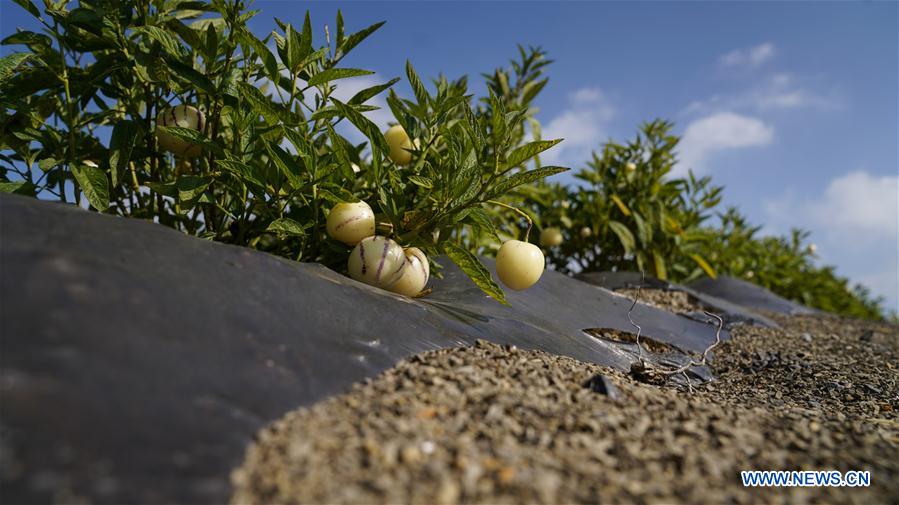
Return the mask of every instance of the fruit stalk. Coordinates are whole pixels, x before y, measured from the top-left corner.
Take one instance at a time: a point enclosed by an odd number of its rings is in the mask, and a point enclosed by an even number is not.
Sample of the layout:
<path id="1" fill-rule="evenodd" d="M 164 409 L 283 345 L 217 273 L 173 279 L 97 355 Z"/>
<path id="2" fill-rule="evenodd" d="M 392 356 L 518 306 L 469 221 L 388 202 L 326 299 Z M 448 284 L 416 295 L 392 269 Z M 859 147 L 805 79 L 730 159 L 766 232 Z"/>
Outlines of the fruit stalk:
<path id="1" fill-rule="evenodd" d="M 493 200 L 489 200 L 486 202 L 507 208 L 519 214 L 525 218 L 528 223 L 528 227 L 525 234 L 524 242 L 528 242 L 530 232 L 533 226 L 533 221 L 530 216 L 526 213 L 515 207 L 498 201 Z"/>

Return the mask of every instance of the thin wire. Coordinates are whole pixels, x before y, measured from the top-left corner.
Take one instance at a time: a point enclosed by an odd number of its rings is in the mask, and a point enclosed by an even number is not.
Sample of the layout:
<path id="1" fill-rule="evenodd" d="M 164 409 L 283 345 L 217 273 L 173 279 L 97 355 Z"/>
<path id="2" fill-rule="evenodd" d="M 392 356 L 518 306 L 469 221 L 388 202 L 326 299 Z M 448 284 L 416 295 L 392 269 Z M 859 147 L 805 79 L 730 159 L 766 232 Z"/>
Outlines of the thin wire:
<path id="1" fill-rule="evenodd" d="M 722 317 L 716 314 L 703 310 L 704 314 L 710 317 L 717 319 L 718 324 L 716 329 L 715 342 L 705 349 L 700 360 L 696 361 L 692 359 L 686 364 L 680 367 L 672 369 L 658 368 L 657 372 L 663 375 L 670 375 L 683 374 L 686 379 L 689 390 L 693 391 L 692 384 L 686 372 L 692 367 L 697 366 L 705 366 L 708 362 L 708 357 L 711 352 L 720 345 L 721 339 L 720 335 L 723 328 L 724 322 Z M 633 302 L 627 313 L 627 318 L 632 326 L 637 327 L 636 342 L 641 363 L 645 363 L 644 354 L 644 350 L 641 341 L 642 331 L 642 327 L 635 323 L 631 315 L 639 299 L 640 292 L 645 281 L 645 271 L 641 271 L 641 282 L 638 286 Z"/>
<path id="2" fill-rule="evenodd" d="M 641 341 L 642 328 L 633 321 L 631 314 L 637 304 L 639 297 L 645 278 L 645 271 L 641 271 L 641 282 L 638 286 L 637 291 L 635 294 L 633 302 L 627 313 L 627 318 L 632 326 L 637 327 L 636 342 L 639 353 L 639 357 L 642 363 L 644 360 L 644 353 Z"/>

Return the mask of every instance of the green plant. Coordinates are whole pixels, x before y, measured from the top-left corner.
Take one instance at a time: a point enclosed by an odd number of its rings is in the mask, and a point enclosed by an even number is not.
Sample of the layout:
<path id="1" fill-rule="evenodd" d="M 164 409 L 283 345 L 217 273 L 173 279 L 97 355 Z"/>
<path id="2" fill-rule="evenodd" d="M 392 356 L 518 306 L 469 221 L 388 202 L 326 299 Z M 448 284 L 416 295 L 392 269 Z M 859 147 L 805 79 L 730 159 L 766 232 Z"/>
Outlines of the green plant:
<path id="1" fill-rule="evenodd" d="M 807 243 L 809 232 L 793 229 L 789 236 L 758 236 L 761 227 L 752 225 L 734 208 L 729 208 L 720 216 L 720 226 L 703 229 L 702 248 L 718 272 L 748 280 L 767 288 L 780 295 L 812 307 L 838 314 L 867 319 L 883 319 L 886 313 L 883 306 L 883 299 L 871 297 L 870 292 L 861 285 L 850 286 L 848 279 L 837 275 L 833 266 L 816 266 L 813 261 L 815 256 L 813 245 Z"/>
<path id="2" fill-rule="evenodd" d="M 173 0 L 145 1 L 82 0 L 73 9 L 66 3 L 47 3 L 44 13 L 28 0 L 16 1 L 43 24 L 43 33 L 19 31 L 2 42 L 26 48 L 0 60 L 0 163 L 0 189 L 83 205 L 101 212 L 152 220 L 195 236 L 249 247 L 298 260 L 319 262 L 345 272 L 351 245 L 328 237 L 328 210 L 344 203 L 365 202 L 374 209 L 378 230 L 401 246 L 416 246 L 428 256 L 445 254 L 491 296 L 505 303 L 503 292 L 465 242 L 469 237 L 493 235 L 494 202 L 519 186 L 565 170 L 561 167 L 525 168 L 529 161 L 558 141 L 524 142 L 525 125 L 534 116 L 528 105 L 547 81 L 505 87 L 498 76 L 489 80 L 490 94 L 475 103 L 467 91 L 467 80 L 436 79 L 431 92 L 408 62 L 405 73 L 415 98 L 402 99 L 391 88 L 399 78 L 365 89 L 343 101 L 336 97 L 337 81 L 372 72 L 339 66 L 346 55 L 384 23 L 379 23 L 349 34 L 339 12 L 333 30 L 324 29 L 323 40 L 315 36 L 308 12 L 301 28 L 276 20 L 278 29 L 260 39 L 246 25 L 255 14 L 239 0 L 216 0 L 210 3 Z M 366 102 L 389 89 L 387 101 L 397 123 L 386 137 L 364 114 L 376 108 Z M 521 59 L 515 66 L 529 76 L 547 63 L 541 51 L 520 49 Z M 341 133 L 349 123 L 367 139 L 356 146 Z"/>
<path id="3" fill-rule="evenodd" d="M 534 212 L 547 238 L 549 260 L 557 270 L 570 273 L 577 271 L 626 270 L 646 271 L 658 278 L 692 279 L 704 274 L 715 275 L 699 247 L 696 231 L 710 215 L 710 211 L 720 200 L 721 188 L 710 186 L 710 178 L 668 178 L 675 163 L 674 151 L 679 139 L 671 133 L 672 123 L 658 120 L 643 125 L 635 139 L 623 145 L 610 141 L 603 146 L 601 154 L 594 153 L 587 166 L 576 174 L 579 184 L 570 188 L 551 183 L 538 184 L 521 193 L 521 204 Z"/>
<path id="4" fill-rule="evenodd" d="M 830 312 L 860 318 L 883 319 L 885 315 L 882 299 L 870 297 L 870 292 L 860 285 L 850 286 L 848 280 L 837 275 L 832 267 L 814 265 L 814 247 L 806 243 L 809 233 L 794 229 L 788 237 L 759 236 L 760 227 L 752 226 L 734 207 L 716 215 L 711 214 L 720 202 L 723 188 L 712 186 L 709 178 L 696 179 L 690 172 L 686 178 L 672 179 L 667 177 L 676 162 L 673 151 L 679 139 L 670 133 L 671 123 L 655 121 L 643 125 L 637 138 L 624 145 L 609 141 L 577 175 L 581 185 L 568 187 L 555 183 L 541 182 L 519 188 L 516 193 L 524 210 L 530 210 L 548 240 L 541 240 L 554 267 L 569 274 L 585 271 L 623 270 L 644 271 L 659 278 L 685 283 L 704 275 L 726 274 L 751 281 L 789 299 Z M 717 217 L 717 224 L 710 224 L 711 217 Z M 562 231 L 561 243 L 556 231 Z"/>

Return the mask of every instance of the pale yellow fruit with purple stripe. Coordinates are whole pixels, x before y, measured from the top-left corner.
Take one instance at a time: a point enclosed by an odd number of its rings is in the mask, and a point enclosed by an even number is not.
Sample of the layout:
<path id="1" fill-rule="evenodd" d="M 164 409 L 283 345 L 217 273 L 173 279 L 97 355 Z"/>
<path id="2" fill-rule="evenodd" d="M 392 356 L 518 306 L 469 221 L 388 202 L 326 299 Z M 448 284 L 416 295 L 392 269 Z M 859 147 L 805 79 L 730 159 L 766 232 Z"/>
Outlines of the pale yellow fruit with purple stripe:
<path id="1" fill-rule="evenodd" d="M 516 240 L 508 240 L 500 247 L 496 259 L 496 269 L 499 278 L 504 285 L 513 290 L 523 290 L 533 286 L 540 278 L 545 268 L 545 259 L 542 251 L 536 245 Z"/>
<path id="2" fill-rule="evenodd" d="M 429 263 L 425 254 L 420 249 L 413 247 L 405 248 L 406 263 L 402 277 L 394 285 L 390 287 L 390 291 L 407 296 L 415 296 L 425 289 L 429 278 Z"/>
<path id="3" fill-rule="evenodd" d="M 159 113 L 156 119 L 156 125 L 161 126 L 188 128 L 202 132 L 205 126 L 205 118 L 202 112 L 191 106 L 183 104 L 165 109 Z M 161 131 L 157 130 L 156 134 L 158 147 L 179 156 L 186 157 L 195 157 L 200 155 L 203 150 L 200 146 Z"/>
<path id="4" fill-rule="evenodd" d="M 413 145 L 408 135 L 402 126 L 396 125 L 389 128 L 384 135 L 389 148 L 389 157 L 398 165 L 405 165 L 411 162 L 412 154 L 406 149 L 412 149 Z"/>
<path id="5" fill-rule="evenodd" d="M 366 203 L 361 201 L 354 203 L 339 203 L 332 208 L 327 219 L 327 233 L 332 238 L 348 245 L 355 245 L 364 238 L 375 235 L 375 217 L 371 207 Z"/>
<path id="6" fill-rule="evenodd" d="M 367 284 L 385 289 L 389 288 L 402 278 L 406 265 L 406 257 L 402 248 L 394 241 L 382 236 L 371 236 L 361 240 L 352 251 L 348 260 L 348 272 L 351 278 Z"/>

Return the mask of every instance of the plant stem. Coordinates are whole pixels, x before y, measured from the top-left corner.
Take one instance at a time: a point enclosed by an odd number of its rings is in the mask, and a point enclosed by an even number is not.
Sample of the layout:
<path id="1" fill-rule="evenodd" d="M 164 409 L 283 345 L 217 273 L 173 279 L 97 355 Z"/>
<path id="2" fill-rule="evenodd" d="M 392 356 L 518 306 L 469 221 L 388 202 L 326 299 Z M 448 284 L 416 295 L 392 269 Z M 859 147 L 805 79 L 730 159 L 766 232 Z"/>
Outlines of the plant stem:
<path id="1" fill-rule="evenodd" d="M 533 222 L 530 216 L 516 207 L 497 201 L 493 200 L 489 200 L 485 203 L 493 204 L 507 208 L 519 214 L 525 218 L 528 223 L 528 227 L 526 231 L 524 242 L 529 242 L 529 234 L 533 226 Z"/>

